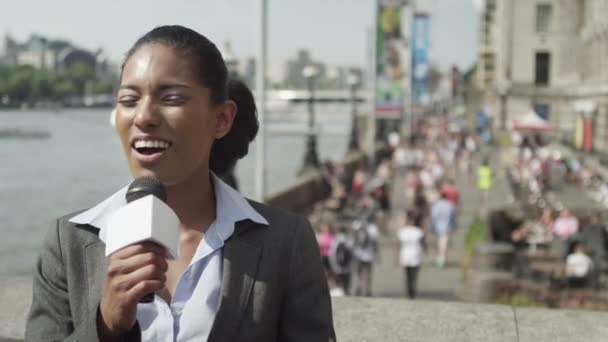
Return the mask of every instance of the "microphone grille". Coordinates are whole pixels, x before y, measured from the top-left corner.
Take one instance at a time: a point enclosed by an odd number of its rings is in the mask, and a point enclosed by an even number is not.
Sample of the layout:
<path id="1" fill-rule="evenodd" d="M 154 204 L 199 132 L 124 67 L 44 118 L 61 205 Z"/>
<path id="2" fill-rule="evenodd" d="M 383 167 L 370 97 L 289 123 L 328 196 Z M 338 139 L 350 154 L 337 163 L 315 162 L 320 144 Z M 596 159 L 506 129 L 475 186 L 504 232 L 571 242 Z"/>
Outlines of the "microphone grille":
<path id="1" fill-rule="evenodd" d="M 153 195 L 161 200 L 166 203 L 167 199 L 167 193 L 166 189 L 162 183 L 156 177 L 152 176 L 144 176 L 136 179 L 130 184 L 127 191 L 126 196 L 127 203 L 133 202 L 138 199 L 149 195 Z"/>

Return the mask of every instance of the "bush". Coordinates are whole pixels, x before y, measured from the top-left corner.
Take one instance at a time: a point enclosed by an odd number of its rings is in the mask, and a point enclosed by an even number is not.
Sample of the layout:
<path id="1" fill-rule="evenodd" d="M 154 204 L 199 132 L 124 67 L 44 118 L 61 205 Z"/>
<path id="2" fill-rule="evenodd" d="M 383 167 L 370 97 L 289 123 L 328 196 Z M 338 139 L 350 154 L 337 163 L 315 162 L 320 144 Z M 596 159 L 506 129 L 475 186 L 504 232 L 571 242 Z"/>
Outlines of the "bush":
<path id="1" fill-rule="evenodd" d="M 488 233 L 487 223 L 482 219 L 478 216 L 476 216 L 471 223 L 468 228 L 467 233 L 465 239 L 465 246 L 463 259 L 462 264 L 462 275 L 463 279 L 466 278 L 466 274 L 469 268 L 471 258 L 476 247 L 482 242 L 486 241 Z"/>

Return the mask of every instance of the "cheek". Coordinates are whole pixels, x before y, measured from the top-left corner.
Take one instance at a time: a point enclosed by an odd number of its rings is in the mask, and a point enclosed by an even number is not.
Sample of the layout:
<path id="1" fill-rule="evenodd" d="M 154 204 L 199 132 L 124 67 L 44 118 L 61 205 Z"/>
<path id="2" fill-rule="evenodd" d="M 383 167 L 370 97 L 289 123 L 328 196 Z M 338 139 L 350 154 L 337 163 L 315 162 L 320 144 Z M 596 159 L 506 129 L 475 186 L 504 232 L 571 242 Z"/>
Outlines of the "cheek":
<path id="1" fill-rule="evenodd" d="M 115 126 L 115 130 L 122 144 L 124 149 L 127 150 L 127 147 L 129 139 L 129 133 L 127 120 L 119 115 L 116 116 Z"/>
<path id="2" fill-rule="evenodd" d="M 179 126 L 175 127 L 178 138 L 184 151 L 179 154 L 187 154 L 186 157 L 199 159 L 195 156 L 199 156 L 207 151 L 209 151 L 215 139 L 215 129 L 213 120 L 211 120 L 203 115 L 199 115 L 189 120 L 180 121 Z"/>

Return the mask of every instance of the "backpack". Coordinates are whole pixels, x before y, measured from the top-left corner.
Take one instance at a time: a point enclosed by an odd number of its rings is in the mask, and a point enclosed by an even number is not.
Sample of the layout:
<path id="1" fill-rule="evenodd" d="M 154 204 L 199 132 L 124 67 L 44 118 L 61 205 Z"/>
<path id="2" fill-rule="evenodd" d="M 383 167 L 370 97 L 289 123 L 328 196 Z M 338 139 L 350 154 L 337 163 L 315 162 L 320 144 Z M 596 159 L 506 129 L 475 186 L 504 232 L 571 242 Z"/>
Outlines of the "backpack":
<path id="1" fill-rule="evenodd" d="M 372 243 L 370 235 L 368 231 L 367 224 L 369 223 L 363 223 L 363 225 L 356 231 L 355 242 L 356 246 L 362 249 L 368 248 L 371 243 Z"/>
<path id="2" fill-rule="evenodd" d="M 347 267 L 350 265 L 352 258 L 352 252 L 351 250 L 344 241 L 339 241 L 337 244 L 335 251 L 335 256 L 337 264 L 341 267 Z"/>

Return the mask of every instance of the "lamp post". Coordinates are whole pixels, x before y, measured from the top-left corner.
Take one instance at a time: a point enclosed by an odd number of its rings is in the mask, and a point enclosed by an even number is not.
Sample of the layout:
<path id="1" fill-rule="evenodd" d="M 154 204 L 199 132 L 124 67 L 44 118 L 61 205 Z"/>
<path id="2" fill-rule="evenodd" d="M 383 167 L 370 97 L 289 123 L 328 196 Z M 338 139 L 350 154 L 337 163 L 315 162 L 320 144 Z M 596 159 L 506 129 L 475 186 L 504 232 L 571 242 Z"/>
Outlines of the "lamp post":
<path id="1" fill-rule="evenodd" d="M 357 120 L 357 103 L 356 92 L 361 83 L 359 74 L 352 70 L 351 70 L 346 79 L 348 86 L 349 84 L 351 99 L 351 129 L 349 142 L 348 147 L 348 152 L 355 152 L 359 151 L 358 123 Z"/>
<path id="2" fill-rule="evenodd" d="M 256 199 L 260 202 L 264 202 L 266 193 L 266 128 L 265 122 L 266 108 L 266 84 L 267 40 L 267 19 L 268 5 L 267 0 L 258 0 L 258 29 L 257 44 L 256 81 L 257 109 L 259 125 L 259 132 L 256 144 L 255 185 L 255 191 Z"/>
<path id="3" fill-rule="evenodd" d="M 315 66 L 310 65 L 303 68 L 302 75 L 306 79 L 309 93 L 308 102 L 308 130 L 306 148 L 303 165 L 300 173 L 303 173 L 309 170 L 318 168 L 320 164 L 317 152 L 316 132 L 314 132 L 315 126 L 314 99 L 314 82 L 318 72 Z"/>

